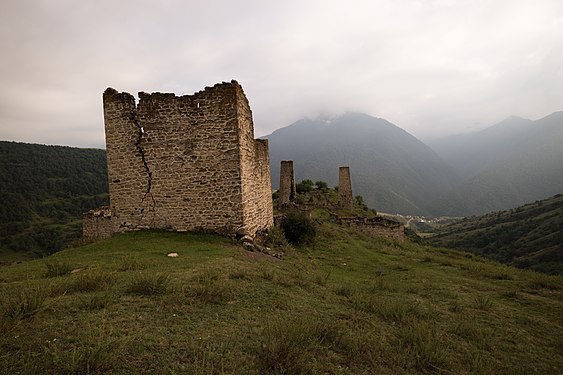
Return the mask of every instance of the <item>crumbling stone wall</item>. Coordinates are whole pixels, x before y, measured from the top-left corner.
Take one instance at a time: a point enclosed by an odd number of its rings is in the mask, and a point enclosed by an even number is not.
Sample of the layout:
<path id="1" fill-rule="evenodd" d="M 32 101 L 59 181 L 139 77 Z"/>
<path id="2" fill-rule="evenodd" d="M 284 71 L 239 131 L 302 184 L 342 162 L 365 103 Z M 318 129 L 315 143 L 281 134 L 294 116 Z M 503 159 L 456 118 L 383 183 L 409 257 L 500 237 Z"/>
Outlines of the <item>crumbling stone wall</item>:
<path id="1" fill-rule="evenodd" d="M 381 217 L 368 218 L 362 217 L 340 217 L 336 220 L 342 225 L 345 225 L 360 231 L 374 237 L 381 237 L 402 243 L 405 239 L 404 226 L 400 223 Z"/>
<path id="2" fill-rule="evenodd" d="M 242 185 L 242 204 L 243 222 L 247 233 L 253 235 L 259 230 L 273 226 L 273 207 L 268 140 L 255 140 L 252 115 L 248 101 L 239 85 L 235 93 L 236 97 L 238 121 L 240 129 L 239 132 L 239 148 L 241 161 Z"/>
<path id="3" fill-rule="evenodd" d="M 353 200 L 352 189 L 351 184 L 350 171 L 348 166 L 339 167 L 339 207 L 344 210 L 352 210 L 353 206 Z"/>
<path id="4" fill-rule="evenodd" d="M 111 213 L 113 232 L 150 228 L 169 229 L 181 231 L 204 229 L 224 233 L 244 232 L 251 235 L 273 225 L 273 218 L 268 145 L 267 141 L 255 140 L 250 106 L 242 88 L 236 81 L 208 87 L 194 95 L 178 96 L 168 93 L 139 93 L 140 100 L 137 106 L 132 95 L 109 88 L 103 94 Z"/>
<path id="5" fill-rule="evenodd" d="M 279 202 L 280 206 L 283 207 L 289 205 L 291 201 L 295 198 L 296 194 L 296 187 L 294 174 L 293 161 L 282 160 L 280 167 L 280 176 L 279 193 L 280 191 Z"/>
<path id="6" fill-rule="evenodd" d="M 83 214 L 83 238 L 87 241 L 95 241 L 111 237 L 112 233 L 111 211 L 107 205 L 103 207 L 100 207 Z"/>

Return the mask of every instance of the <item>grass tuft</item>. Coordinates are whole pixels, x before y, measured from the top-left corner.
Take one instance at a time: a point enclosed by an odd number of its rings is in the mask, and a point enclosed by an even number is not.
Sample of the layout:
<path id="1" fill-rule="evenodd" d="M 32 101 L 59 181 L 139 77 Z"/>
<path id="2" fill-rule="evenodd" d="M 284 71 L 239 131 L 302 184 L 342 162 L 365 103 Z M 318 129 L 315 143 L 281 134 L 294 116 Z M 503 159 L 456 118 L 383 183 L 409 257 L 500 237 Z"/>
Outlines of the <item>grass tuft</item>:
<path id="1" fill-rule="evenodd" d="M 400 326 L 398 333 L 398 337 L 403 346 L 407 349 L 412 359 L 415 368 L 419 371 L 439 372 L 440 369 L 447 367 L 448 361 L 448 354 L 446 342 L 436 327 L 420 322 L 414 322 Z"/>
<path id="2" fill-rule="evenodd" d="M 76 279 L 74 279 L 68 290 L 70 292 L 85 292 L 100 291 L 108 289 L 115 281 L 114 275 L 112 274 L 100 271 L 96 271 L 92 272 L 88 272 L 77 275 Z"/>
<path id="3" fill-rule="evenodd" d="M 261 273 L 260 274 L 262 279 L 270 281 L 274 281 L 275 277 L 275 271 L 271 268 L 266 267 L 262 267 L 261 269 Z"/>
<path id="4" fill-rule="evenodd" d="M 81 304 L 84 309 L 89 310 L 98 310 L 106 308 L 107 306 L 111 304 L 112 298 L 111 294 L 107 293 L 103 293 L 101 294 L 97 293 L 95 294 L 89 295 L 81 298 Z"/>
<path id="5" fill-rule="evenodd" d="M 119 262 L 117 269 L 119 271 L 140 271 L 148 268 L 148 265 L 139 259 L 137 256 L 133 255 L 127 255 L 126 257 Z"/>
<path id="6" fill-rule="evenodd" d="M 371 314 L 376 313 L 379 309 L 379 301 L 373 296 L 362 293 L 356 292 L 351 294 L 348 298 L 353 308 L 357 311 Z"/>
<path id="7" fill-rule="evenodd" d="M 339 296 L 346 297 L 350 297 L 355 293 L 356 289 L 356 288 L 349 285 L 344 284 L 338 286 L 334 288 L 334 293 Z"/>
<path id="8" fill-rule="evenodd" d="M 410 319 L 421 318 L 423 314 L 422 314 L 417 305 L 409 301 L 399 301 L 388 298 L 383 298 L 378 301 L 377 310 L 377 314 L 382 318 L 387 321 L 391 322 L 400 323 L 408 322 Z"/>
<path id="9" fill-rule="evenodd" d="M 238 269 L 231 271 L 229 274 L 229 279 L 238 279 L 240 280 L 245 279 L 250 279 L 250 276 L 246 270 L 242 269 Z"/>
<path id="10" fill-rule="evenodd" d="M 493 303 L 492 299 L 487 296 L 486 296 L 479 295 L 474 298 L 474 303 L 476 308 L 478 309 L 487 311 L 491 309 L 493 305 Z"/>
<path id="11" fill-rule="evenodd" d="M 310 373 L 314 364 L 311 360 L 315 358 L 315 353 L 321 345 L 337 346 L 342 334 L 336 329 L 332 329 L 330 325 L 323 324 L 311 317 L 302 317 L 298 319 L 280 318 L 269 321 L 261 336 L 260 345 L 257 352 L 258 365 L 261 373 L 294 374 Z"/>
<path id="12" fill-rule="evenodd" d="M 533 272 L 531 279 L 528 283 L 528 287 L 534 290 L 539 290 L 543 289 L 550 290 L 563 290 L 563 284 L 560 277 L 556 277 L 554 276 L 537 273 Z"/>
<path id="13" fill-rule="evenodd" d="M 101 271 L 85 271 L 63 280 L 62 282 L 52 283 L 49 290 L 51 296 L 58 296 L 68 294 L 86 292 L 93 292 L 106 290 L 115 283 L 115 279 L 114 274 Z"/>
<path id="14" fill-rule="evenodd" d="M 279 285 L 286 287 L 291 287 L 295 286 L 303 288 L 307 288 L 310 284 L 308 279 L 307 279 L 305 274 L 294 269 L 293 269 L 288 273 L 282 274 L 277 277 L 275 281 Z"/>
<path id="15" fill-rule="evenodd" d="M 74 343 L 68 344 L 62 340 L 49 342 L 49 345 L 44 348 L 46 360 L 45 367 L 54 373 L 75 374 L 90 374 L 111 373 L 122 365 L 122 358 L 125 347 L 125 340 L 121 338 L 111 337 L 108 332 L 104 332 L 101 328 L 93 328 L 85 333 L 85 337 Z"/>
<path id="16" fill-rule="evenodd" d="M 168 276 L 160 273 L 146 272 L 139 272 L 135 276 L 126 289 L 127 293 L 139 295 L 143 295 L 147 296 L 163 294 L 168 290 L 170 282 Z"/>
<path id="17" fill-rule="evenodd" d="M 314 280 L 315 283 L 320 286 L 326 286 L 330 277 L 331 273 L 331 271 L 330 270 L 320 274 L 318 273 L 315 275 Z"/>
<path id="18" fill-rule="evenodd" d="M 483 349 L 488 350 L 491 346 L 492 331 L 482 326 L 475 320 L 461 319 L 454 327 L 452 333 L 462 338 L 470 341 L 474 343 Z"/>
<path id="19" fill-rule="evenodd" d="M 191 288 L 187 290 L 187 294 L 202 302 L 216 304 L 224 302 L 230 296 L 230 291 L 224 280 L 220 278 L 220 274 L 217 270 L 206 268 L 196 277 L 196 283 Z"/>
<path id="20" fill-rule="evenodd" d="M 66 262 L 54 261 L 50 261 L 45 263 L 47 268 L 43 276 L 48 278 L 64 276 L 70 274 L 73 268 L 70 264 Z"/>
<path id="21" fill-rule="evenodd" d="M 11 292 L 7 291 L 3 291 L 1 295 L 1 313 L 4 318 L 15 319 L 28 319 L 34 317 L 43 307 L 47 295 L 43 287 L 37 286 L 26 286 Z"/>

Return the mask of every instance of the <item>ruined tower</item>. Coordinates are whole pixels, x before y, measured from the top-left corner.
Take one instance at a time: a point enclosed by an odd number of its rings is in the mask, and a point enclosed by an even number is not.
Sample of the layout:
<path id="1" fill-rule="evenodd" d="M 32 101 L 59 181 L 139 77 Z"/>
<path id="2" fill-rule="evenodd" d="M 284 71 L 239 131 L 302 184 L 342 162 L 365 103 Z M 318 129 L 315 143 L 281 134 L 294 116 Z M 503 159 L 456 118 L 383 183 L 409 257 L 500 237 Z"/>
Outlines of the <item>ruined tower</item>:
<path id="1" fill-rule="evenodd" d="M 273 225 L 273 216 L 268 145 L 267 140 L 255 140 L 251 109 L 242 88 L 236 81 L 211 86 L 193 95 L 179 96 L 169 93 L 139 93 L 140 100 L 137 106 L 132 95 L 109 88 L 103 94 L 112 229 L 114 233 L 136 229 L 155 228 L 182 231 L 202 229 L 223 233 L 243 232 L 252 235 Z"/>
<path id="2" fill-rule="evenodd" d="M 353 200 L 352 189 L 351 184 L 350 171 L 348 166 L 339 167 L 339 208 L 346 210 L 352 210 L 353 206 Z"/>
<path id="3" fill-rule="evenodd" d="M 285 161 L 281 161 L 280 170 L 280 189 L 279 187 L 280 194 L 279 201 L 281 207 L 289 205 L 294 198 L 296 194 L 296 189 L 294 173 L 293 165 L 293 161 L 287 161 L 283 160 Z"/>

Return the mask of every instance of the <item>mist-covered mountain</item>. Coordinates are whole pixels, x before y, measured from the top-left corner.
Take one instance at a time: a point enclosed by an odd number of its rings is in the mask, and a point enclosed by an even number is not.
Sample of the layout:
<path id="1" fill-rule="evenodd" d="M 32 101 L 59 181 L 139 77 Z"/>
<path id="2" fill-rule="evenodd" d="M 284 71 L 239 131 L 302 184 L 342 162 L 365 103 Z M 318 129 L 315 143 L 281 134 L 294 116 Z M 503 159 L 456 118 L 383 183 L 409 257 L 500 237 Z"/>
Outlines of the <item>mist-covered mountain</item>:
<path id="1" fill-rule="evenodd" d="M 533 126 L 532 125 L 534 121 L 513 116 L 495 125 L 478 132 L 466 134 L 454 135 L 439 139 L 426 141 L 426 144 L 430 146 L 433 150 L 449 164 L 454 167 L 459 174 L 464 178 L 469 178 L 492 166 L 496 160 L 512 152 L 515 146 L 519 144 Z"/>
<path id="2" fill-rule="evenodd" d="M 461 182 L 454 170 L 426 145 L 402 129 L 385 120 L 360 113 L 348 113 L 338 117 L 329 119 L 302 119 L 287 127 L 277 130 L 265 138 L 269 139 L 272 178 L 274 187 L 279 185 L 280 160 L 293 160 L 297 180 L 308 179 L 325 181 L 331 185 L 336 186 L 338 182 L 338 166 L 350 165 L 354 195 L 362 195 L 367 205 L 381 211 L 398 212 L 409 214 L 429 214 L 433 212 L 432 197 L 443 194 Z"/>
<path id="3" fill-rule="evenodd" d="M 548 197 L 563 192 L 563 112 L 556 112 L 550 115 L 535 121 L 512 117 L 496 125 L 477 133 L 446 138 L 430 143 L 436 152 L 451 165 L 465 178 L 463 183 L 436 199 L 433 210 L 442 214 L 458 216 L 474 215 L 516 207 L 525 203 Z"/>

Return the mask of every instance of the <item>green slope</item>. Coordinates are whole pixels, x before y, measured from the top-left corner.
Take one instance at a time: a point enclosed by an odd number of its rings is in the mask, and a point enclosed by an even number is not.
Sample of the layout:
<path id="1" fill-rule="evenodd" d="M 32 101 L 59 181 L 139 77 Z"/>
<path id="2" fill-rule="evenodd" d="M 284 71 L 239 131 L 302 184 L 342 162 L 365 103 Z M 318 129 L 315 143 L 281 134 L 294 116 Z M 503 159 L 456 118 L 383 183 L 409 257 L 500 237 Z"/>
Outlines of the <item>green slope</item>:
<path id="1" fill-rule="evenodd" d="M 431 244 L 448 247 L 466 249 L 478 254 L 503 262 L 512 264 L 516 266 L 554 274 L 563 274 L 563 195 L 559 194 L 553 197 L 507 211 L 495 212 L 481 216 L 472 217 L 440 228 L 436 235 L 427 239 Z"/>
<path id="2" fill-rule="evenodd" d="M 35 257 L 54 252 L 81 237 L 81 213 L 108 203 L 107 168 L 105 150 L 76 148 L 0 141 L 0 174 L 2 199 L 0 199 L 0 262 L 20 259 L 26 256 Z"/>
<path id="3" fill-rule="evenodd" d="M 563 331 L 561 319 L 563 308 L 563 278 L 503 266 L 464 253 L 409 244 L 401 245 L 369 238 L 329 222 L 325 211 L 316 210 L 317 244 L 299 249 L 285 248 L 286 256 L 282 261 L 259 253 L 248 252 L 229 240 L 211 235 L 144 232 L 129 233 L 98 243 L 62 251 L 48 258 L 1 268 L 0 373 L 59 374 L 63 373 L 234 374 L 412 374 L 416 373 L 497 374 L 554 374 L 563 371 Z M 169 252 L 179 253 L 177 258 L 166 257 Z M 52 276 L 58 272 L 64 276 L 46 277 L 47 269 Z"/>

